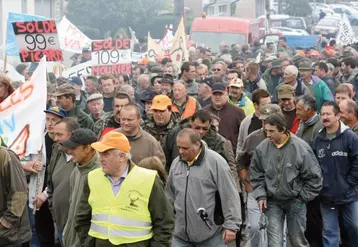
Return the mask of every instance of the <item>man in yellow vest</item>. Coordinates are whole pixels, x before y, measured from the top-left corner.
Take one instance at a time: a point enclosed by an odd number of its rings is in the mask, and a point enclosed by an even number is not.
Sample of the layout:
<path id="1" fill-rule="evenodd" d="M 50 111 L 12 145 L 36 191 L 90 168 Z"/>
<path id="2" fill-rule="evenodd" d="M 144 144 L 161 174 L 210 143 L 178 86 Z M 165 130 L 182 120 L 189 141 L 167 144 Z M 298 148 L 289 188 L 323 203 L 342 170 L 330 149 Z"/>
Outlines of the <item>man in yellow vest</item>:
<path id="1" fill-rule="evenodd" d="M 99 154 L 102 167 L 90 172 L 81 194 L 78 213 L 75 220 L 75 228 L 78 234 L 82 246 L 89 246 L 93 247 L 108 246 L 148 247 L 152 246 L 161 247 L 167 247 L 171 246 L 172 233 L 174 229 L 174 218 L 173 209 L 166 196 L 164 190 L 164 186 L 156 172 L 138 167 L 131 161 L 130 144 L 127 138 L 124 134 L 112 131 L 104 135 L 102 140 L 91 145 Z"/>

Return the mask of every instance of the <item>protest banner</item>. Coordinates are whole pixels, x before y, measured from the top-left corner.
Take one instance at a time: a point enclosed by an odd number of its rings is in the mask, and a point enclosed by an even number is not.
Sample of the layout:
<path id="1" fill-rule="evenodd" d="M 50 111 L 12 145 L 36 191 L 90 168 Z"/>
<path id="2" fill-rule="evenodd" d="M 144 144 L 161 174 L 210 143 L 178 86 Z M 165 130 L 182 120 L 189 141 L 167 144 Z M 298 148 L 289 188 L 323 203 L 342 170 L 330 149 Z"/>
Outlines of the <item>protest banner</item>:
<path id="1" fill-rule="evenodd" d="M 46 107 L 47 94 L 46 69 L 46 59 L 44 56 L 41 60 L 38 66 L 34 72 L 30 80 L 26 82 L 16 90 L 0 104 L 0 135 L 7 146 L 15 152 L 20 157 L 31 154 L 38 154 L 42 147 L 45 127 L 45 113 L 43 112 Z"/>
<path id="2" fill-rule="evenodd" d="M 18 56 L 19 54 L 19 49 L 16 41 L 15 34 L 13 28 L 12 23 L 16 22 L 37 21 L 45 20 L 49 20 L 49 18 L 40 16 L 22 14 L 18 13 L 9 12 L 8 17 L 7 27 L 6 44 L 6 55 L 11 56 Z"/>
<path id="3" fill-rule="evenodd" d="M 92 62 L 91 60 L 92 68 L 92 75 L 99 76 L 103 74 L 131 74 L 131 61 L 132 63 L 131 44 L 130 39 L 118 39 L 114 40 L 102 40 L 92 41 Z"/>
<path id="4" fill-rule="evenodd" d="M 168 28 L 167 25 L 164 31 L 164 36 L 158 43 L 160 46 L 162 50 L 167 51 L 165 50 L 170 50 L 172 47 L 172 43 L 174 39 L 173 32 L 173 27 L 171 24 Z"/>
<path id="5" fill-rule="evenodd" d="M 91 63 L 89 60 L 88 62 L 82 63 L 75 66 L 71 67 L 66 70 L 65 69 L 62 73 L 62 76 L 67 79 L 72 78 L 70 77 L 76 76 L 80 77 L 83 80 L 83 82 L 85 77 L 91 75 L 92 71 L 92 68 Z"/>
<path id="6" fill-rule="evenodd" d="M 155 61 L 155 57 L 158 56 L 165 56 L 165 52 L 161 49 L 161 47 L 158 43 L 153 40 L 149 32 L 148 33 L 148 45 L 147 56 L 150 60 Z"/>
<path id="7" fill-rule="evenodd" d="M 182 63 L 189 60 L 189 56 L 186 44 L 186 39 L 184 23 L 183 19 L 182 17 L 178 27 L 178 28 L 174 36 L 173 44 L 171 50 L 170 49 L 171 58 L 173 62 L 174 70 L 175 73 L 180 73 L 180 70 Z"/>
<path id="8" fill-rule="evenodd" d="M 63 61 L 63 56 L 58 37 L 57 32 L 56 24 L 54 20 L 45 20 L 43 21 L 19 22 L 12 23 L 13 28 L 16 38 L 17 43 L 19 47 L 20 59 L 23 62 L 39 62 L 43 56 L 46 56 L 47 61 Z"/>
<path id="9" fill-rule="evenodd" d="M 342 45 L 347 45 L 353 43 L 353 40 L 355 36 L 351 25 L 346 14 L 343 14 L 343 16 L 340 23 L 340 26 L 336 39 L 337 44 Z"/>
<path id="10" fill-rule="evenodd" d="M 64 16 L 61 21 L 58 25 L 58 32 L 61 48 L 63 50 L 76 53 L 82 53 L 82 49 L 85 47 L 90 47 L 91 45 L 91 40 L 84 34 L 74 25 Z"/>
<path id="11" fill-rule="evenodd" d="M 25 80 L 23 75 L 19 74 L 13 66 L 9 64 L 7 64 L 5 71 L 6 74 L 10 77 L 11 81 L 20 81 L 24 82 Z M 5 67 L 5 62 L 2 60 L 0 60 L 0 71 L 3 72 Z"/>

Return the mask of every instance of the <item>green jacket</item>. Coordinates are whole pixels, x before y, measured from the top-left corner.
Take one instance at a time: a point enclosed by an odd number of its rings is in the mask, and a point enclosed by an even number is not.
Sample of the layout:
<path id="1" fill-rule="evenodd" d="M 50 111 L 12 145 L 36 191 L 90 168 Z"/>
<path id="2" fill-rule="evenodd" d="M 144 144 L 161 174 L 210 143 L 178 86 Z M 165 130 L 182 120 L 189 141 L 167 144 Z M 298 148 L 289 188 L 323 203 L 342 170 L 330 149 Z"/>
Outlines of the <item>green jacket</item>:
<path id="1" fill-rule="evenodd" d="M 299 137 L 305 141 L 311 146 L 315 137 L 317 136 L 319 132 L 323 127 L 323 126 L 321 122 L 320 117 L 317 113 L 308 124 L 302 121 L 300 121 L 299 127 L 296 133 L 296 136 Z"/>
<path id="2" fill-rule="evenodd" d="M 75 217 L 79 210 L 78 206 L 80 198 L 80 193 L 83 189 L 84 183 L 87 177 L 89 172 L 100 167 L 99 161 L 99 157 L 97 153 L 96 153 L 87 165 L 81 165 L 77 164 L 73 171 L 71 175 L 70 182 L 70 205 L 67 222 L 63 232 L 63 239 L 65 247 L 75 247 L 80 246 L 80 241 L 78 236 L 75 230 L 74 225 Z"/>
<path id="3" fill-rule="evenodd" d="M 70 110 L 66 112 L 67 116 L 68 117 L 72 117 L 76 118 L 81 128 L 91 129 L 92 130 L 94 124 L 93 121 L 89 115 L 88 115 L 79 108 L 80 107 L 75 106 Z"/>
<path id="4" fill-rule="evenodd" d="M 329 101 L 334 101 L 334 98 L 332 93 L 329 88 L 323 80 L 316 76 L 312 76 L 312 79 L 314 91 L 314 98 L 316 99 L 317 107 L 317 112 L 320 112 L 322 107 L 323 103 Z"/>
<path id="5" fill-rule="evenodd" d="M 267 90 L 272 96 L 276 88 L 280 83 L 280 76 L 273 76 L 271 73 L 271 68 L 267 69 L 266 70 L 262 75 L 262 79 L 266 82 Z"/>
<path id="6" fill-rule="evenodd" d="M 28 215 L 27 205 L 28 193 L 25 175 L 19 159 L 15 153 L 8 149 L 0 146 L 0 246 L 5 247 L 11 247 L 31 240 L 31 230 Z"/>
<path id="7" fill-rule="evenodd" d="M 171 245 L 172 234 L 174 230 L 174 210 L 166 196 L 164 190 L 164 186 L 158 175 L 155 180 L 149 200 L 148 208 L 150 212 L 152 220 L 152 226 L 153 235 L 152 239 L 140 242 L 130 244 L 116 245 L 118 247 L 170 247 Z M 80 246 L 91 247 L 112 247 L 116 246 L 112 244 L 107 240 L 105 240 L 94 238 L 88 235 L 91 223 L 92 214 L 91 207 L 88 202 L 88 198 L 90 193 L 87 176 L 84 182 L 83 190 L 79 193 L 80 197 L 78 207 L 78 212 L 75 218 L 75 229 L 80 239 Z M 133 162 L 130 162 L 129 173 L 135 165 Z"/>

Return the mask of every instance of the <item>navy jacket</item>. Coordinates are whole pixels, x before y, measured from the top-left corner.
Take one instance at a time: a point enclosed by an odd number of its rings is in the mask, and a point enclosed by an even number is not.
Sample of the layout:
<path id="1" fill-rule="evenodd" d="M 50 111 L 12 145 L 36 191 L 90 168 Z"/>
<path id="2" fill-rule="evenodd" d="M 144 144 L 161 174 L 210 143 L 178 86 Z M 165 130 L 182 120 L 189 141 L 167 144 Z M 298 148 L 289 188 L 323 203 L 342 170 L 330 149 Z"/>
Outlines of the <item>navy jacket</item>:
<path id="1" fill-rule="evenodd" d="M 323 182 L 323 187 L 320 193 L 320 199 L 322 203 L 334 205 L 350 203 L 358 200 L 358 136 L 340 121 L 340 127 L 335 138 L 330 141 L 326 136 L 326 129 L 324 128 L 321 130 L 313 142 L 312 146 L 322 170 Z"/>

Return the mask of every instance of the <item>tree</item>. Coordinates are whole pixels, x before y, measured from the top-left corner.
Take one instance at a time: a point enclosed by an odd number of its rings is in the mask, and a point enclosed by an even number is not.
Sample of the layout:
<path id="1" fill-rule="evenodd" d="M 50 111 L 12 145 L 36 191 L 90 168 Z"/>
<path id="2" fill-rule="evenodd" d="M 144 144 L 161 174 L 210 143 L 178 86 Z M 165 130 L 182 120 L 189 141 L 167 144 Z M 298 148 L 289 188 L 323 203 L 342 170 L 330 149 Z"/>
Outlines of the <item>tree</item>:
<path id="1" fill-rule="evenodd" d="M 312 14 L 312 9 L 310 5 L 308 0 L 284 0 L 285 4 L 284 13 L 289 15 L 294 16 L 305 17 L 311 14 Z"/>
<path id="2" fill-rule="evenodd" d="M 152 23 L 155 16 L 158 11 L 170 6 L 169 1 L 171 0 L 69 0 L 66 10 L 66 16 L 71 22 L 78 26 L 84 27 L 83 32 L 91 38 L 94 39 L 103 39 L 107 33 L 111 33 L 111 35 L 115 35 L 120 28 L 124 28 L 127 29 L 130 25 L 134 30 L 143 24 Z M 85 30 L 92 30 L 91 33 L 86 33 Z M 95 33 L 97 34 L 95 37 L 90 35 Z M 99 30 L 96 32 L 93 30 Z"/>

